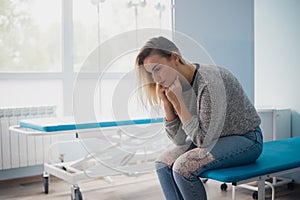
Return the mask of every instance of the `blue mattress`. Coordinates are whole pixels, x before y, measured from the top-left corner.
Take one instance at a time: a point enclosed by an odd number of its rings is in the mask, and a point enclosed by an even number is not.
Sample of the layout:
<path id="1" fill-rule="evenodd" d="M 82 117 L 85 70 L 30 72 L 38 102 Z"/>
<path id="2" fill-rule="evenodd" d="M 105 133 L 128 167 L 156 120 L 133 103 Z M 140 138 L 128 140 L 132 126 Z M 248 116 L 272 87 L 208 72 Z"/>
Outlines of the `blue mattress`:
<path id="1" fill-rule="evenodd" d="M 159 118 L 137 119 L 132 120 L 114 121 L 104 121 L 100 122 L 82 123 L 74 123 L 73 119 L 69 117 L 65 117 L 63 118 L 49 118 L 29 119 L 21 120 L 20 123 L 20 127 L 46 132 L 63 131 L 67 131 L 81 129 L 103 128 L 106 127 L 124 126 L 131 125 L 138 125 L 143 124 L 158 123 L 163 122 L 163 118 Z"/>
<path id="2" fill-rule="evenodd" d="M 263 151 L 261 155 L 256 162 L 248 165 L 234 167 L 215 170 L 208 171 L 204 173 L 201 177 L 206 178 L 217 180 L 223 182 L 232 183 L 236 183 L 240 181 L 249 179 L 253 177 L 269 174 L 286 170 L 298 167 L 300 167 L 300 137 L 286 139 L 273 141 L 264 143 Z"/>

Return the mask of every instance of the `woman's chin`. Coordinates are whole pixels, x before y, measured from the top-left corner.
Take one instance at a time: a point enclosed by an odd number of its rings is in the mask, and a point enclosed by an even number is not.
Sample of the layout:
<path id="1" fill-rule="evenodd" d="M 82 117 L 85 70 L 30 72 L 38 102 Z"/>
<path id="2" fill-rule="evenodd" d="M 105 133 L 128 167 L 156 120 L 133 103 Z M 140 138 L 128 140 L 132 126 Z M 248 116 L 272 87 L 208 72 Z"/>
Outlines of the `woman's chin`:
<path id="1" fill-rule="evenodd" d="M 164 84 L 160 86 L 164 87 L 163 88 L 167 89 L 171 86 L 169 86 L 165 84 Z"/>
<path id="2" fill-rule="evenodd" d="M 170 84 L 166 82 L 162 82 L 164 83 L 160 84 L 160 86 L 166 89 L 168 89 L 172 84 L 173 83 Z"/>

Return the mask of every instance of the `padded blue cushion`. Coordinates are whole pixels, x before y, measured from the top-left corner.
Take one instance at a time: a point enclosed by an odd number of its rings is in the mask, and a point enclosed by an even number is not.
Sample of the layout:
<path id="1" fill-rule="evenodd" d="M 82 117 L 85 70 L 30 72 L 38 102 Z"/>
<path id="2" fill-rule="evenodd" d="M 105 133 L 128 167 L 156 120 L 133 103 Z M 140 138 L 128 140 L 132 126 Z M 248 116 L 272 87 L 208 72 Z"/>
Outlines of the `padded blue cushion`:
<path id="1" fill-rule="evenodd" d="M 123 126 L 130 125 L 146 124 L 155 123 L 159 123 L 163 121 L 163 118 L 155 118 L 127 120 L 119 121 L 105 121 L 101 122 L 81 123 L 75 124 L 73 119 L 69 117 L 64 117 L 66 118 L 49 118 L 29 119 L 21 120 L 20 123 L 20 127 L 33 129 L 36 130 L 45 132 L 64 131 L 83 129 L 99 128 L 108 127 Z"/>
<path id="2" fill-rule="evenodd" d="M 263 151 L 261 155 L 256 162 L 251 164 L 240 166 L 215 170 L 208 171 L 203 173 L 201 177 L 206 178 L 217 180 L 223 182 L 234 183 L 254 177 L 268 174 L 286 170 L 298 167 L 300 167 L 300 137 L 293 138 L 285 139 L 275 141 L 265 142 L 263 147 Z"/>

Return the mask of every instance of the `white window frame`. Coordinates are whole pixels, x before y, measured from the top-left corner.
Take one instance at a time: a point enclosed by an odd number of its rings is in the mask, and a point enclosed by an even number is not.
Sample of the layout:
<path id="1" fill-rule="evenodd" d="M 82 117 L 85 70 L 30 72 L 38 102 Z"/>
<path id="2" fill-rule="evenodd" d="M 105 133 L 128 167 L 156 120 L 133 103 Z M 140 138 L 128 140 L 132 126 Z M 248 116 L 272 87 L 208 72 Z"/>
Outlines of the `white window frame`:
<path id="1" fill-rule="evenodd" d="M 0 79 L 3 80 L 40 80 L 62 80 L 63 102 L 63 115 L 71 115 L 73 109 L 71 103 L 73 99 L 73 84 L 77 74 L 73 68 L 73 0 L 61 0 L 62 4 L 62 27 L 61 31 L 62 41 L 62 72 L 4 72 L 0 72 Z M 121 77 L 123 73 L 109 73 L 108 76 L 105 76 L 106 79 L 117 79 Z M 174 30 L 174 16 L 175 0 L 171 0 L 172 10 L 171 14 L 172 22 L 172 30 Z M 80 73 L 88 79 L 98 78 L 96 73 Z"/>

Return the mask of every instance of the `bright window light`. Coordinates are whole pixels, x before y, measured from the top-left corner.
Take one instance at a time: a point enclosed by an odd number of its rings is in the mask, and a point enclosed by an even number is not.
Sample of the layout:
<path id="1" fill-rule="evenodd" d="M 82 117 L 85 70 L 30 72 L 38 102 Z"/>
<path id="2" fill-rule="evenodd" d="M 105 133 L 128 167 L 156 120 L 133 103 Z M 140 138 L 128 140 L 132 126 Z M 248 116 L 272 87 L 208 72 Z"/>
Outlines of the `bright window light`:
<path id="1" fill-rule="evenodd" d="M 74 59 L 69 63 L 73 63 L 73 71 L 79 71 L 84 62 L 94 49 L 106 41 L 122 33 L 144 28 L 151 28 L 168 30 L 172 30 L 172 15 L 171 0 L 70 0 L 73 7 L 72 21 L 63 22 L 62 13 L 70 8 L 63 8 L 63 0 L 0 0 L 0 72 L 63 72 L 63 60 L 68 59 Z M 71 48 L 65 51 L 71 52 L 72 56 L 63 58 L 63 45 L 62 41 L 72 42 L 73 52 Z M 122 63 L 131 63 L 134 61 L 135 53 L 130 53 L 126 56 L 122 55 Z M 71 37 L 62 33 L 62 24 L 72 27 L 73 32 Z M 112 72 L 124 72 L 124 67 L 119 66 L 120 61 L 114 61 L 114 66 L 111 67 Z M 68 40 L 73 37 L 73 41 Z M 93 67 L 90 71 L 94 71 Z"/>
<path id="2" fill-rule="evenodd" d="M 172 30 L 171 0 L 90 0 L 73 0 L 74 44 L 74 70 L 78 72 L 91 52 L 101 44 L 117 35 L 127 32 L 139 29 L 148 28 Z M 131 67 L 137 53 L 128 53 L 128 55 L 121 57 L 122 61 L 114 61 L 113 65 L 110 72 L 123 72 L 129 70 L 124 68 L 124 63 Z M 87 70 L 94 71 L 98 69 L 91 68 Z M 105 57 L 105 51 L 100 56 Z"/>
<path id="3" fill-rule="evenodd" d="M 56 72 L 62 70 L 61 63 L 61 0 L 0 0 L 0 71 L 5 72 Z"/>

